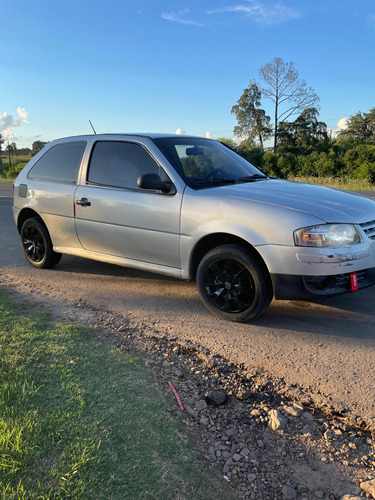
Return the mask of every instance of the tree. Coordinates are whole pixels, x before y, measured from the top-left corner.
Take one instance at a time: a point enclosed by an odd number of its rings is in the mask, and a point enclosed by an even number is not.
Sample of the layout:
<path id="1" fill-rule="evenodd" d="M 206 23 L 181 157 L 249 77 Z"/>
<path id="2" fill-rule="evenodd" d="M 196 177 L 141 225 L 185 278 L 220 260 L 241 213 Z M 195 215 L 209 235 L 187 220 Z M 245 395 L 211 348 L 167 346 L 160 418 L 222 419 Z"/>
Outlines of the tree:
<path id="1" fill-rule="evenodd" d="M 233 139 L 224 137 L 219 137 L 217 140 L 226 145 L 230 148 L 234 150 L 238 149 L 237 148 L 237 144 L 234 141 Z"/>
<path id="2" fill-rule="evenodd" d="M 346 168 L 345 173 L 351 177 L 367 179 L 371 182 L 375 182 L 375 145 L 361 144 L 347 151 L 344 156 L 344 160 Z"/>
<path id="3" fill-rule="evenodd" d="M 238 124 L 234 129 L 234 134 L 240 137 L 242 137 L 253 142 L 256 137 L 259 141 L 259 145 L 263 152 L 264 148 L 263 141 L 271 136 L 270 118 L 263 109 L 260 108 L 261 104 L 261 92 L 255 82 L 250 82 L 250 85 L 244 91 L 237 104 L 232 107 L 231 113 L 236 115 L 236 117 Z"/>
<path id="4" fill-rule="evenodd" d="M 327 150 L 329 141 L 327 131 L 327 124 L 318 120 L 319 111 L 315 108 L 306 108 L 301 113 L 293 122 L 280 122 L 278 130 L 278 140 L 279 150 L 296 154 L 308 154 L 313 150 Z"/>
<path id="5" fill-rule="evenodd" d="M 373 108 L 367 113 L 363 113 L 359 112 L 352 116 L 348 120 L 348 125 L 346 129 L 340 131 L 339 136 L 340 137 L 348 138 L 353 140 L 357 143 L 375 144 L 375 108 Z"/>
<path id="6" fill-rule="evenodd" d="M 38 141 L 33 142 L 32 147 L 32 154 L 34 155 L 40 151 L 47 143 L 48 142 L 43 142 L 38 140 Z"/>
<path id="7" fill-rule="evenodd" d="M 274 151 L 276 154 L 279 124 L 284 122 L 291 116 L 302 111 L 307 108 L 315 107 L 319 101 L 319 98 L 313 89 L 307 86 L 306 81 L 300 78 L 293 62 L 286 63 L 279 57 L 273 59 L 259 70 L 259 76 L 265 85 L 260 88 L 262 95 L 274 103 Z"/>
<path id="8" fill-rule="evenodd" d="M 9 143 L 8 141 L 8 144 L 5 149 L 5 150 L 8 154 L 9 167 L 10 166 L 12 165 L 11 156 L 12 151 L 13 153 L 13 149 L 12 147 Z"/>
<path id="9" fill-rule="evenodd" d="M 11 142 L 13 143 L 8 144 L 5 149 L 6 151 L 11 153 L 14 154 L 17 152 L 17 146 L 15 142 Z"/>
<path id="10" fill-rule="evenodd" d="M 2 145 L 4 142 L 4 141 L 1 134 L 0 135 L 0 168 L 2 165 L 2 159 L 1 157 Z"/>

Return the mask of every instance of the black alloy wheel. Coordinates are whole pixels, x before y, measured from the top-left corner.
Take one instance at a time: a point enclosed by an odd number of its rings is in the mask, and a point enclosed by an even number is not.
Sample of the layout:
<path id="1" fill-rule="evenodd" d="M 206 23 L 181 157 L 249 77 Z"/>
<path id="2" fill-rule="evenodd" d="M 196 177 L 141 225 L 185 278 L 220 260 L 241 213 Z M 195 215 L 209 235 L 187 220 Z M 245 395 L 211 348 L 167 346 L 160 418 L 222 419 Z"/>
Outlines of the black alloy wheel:
<path id="1" fill-rule="evenodd" d="M 197 287 L 203 302 L 210 311 L 222 318 L 238 322 L 245 322 L 258 316 L 266 309 L 272 300 L 273 290 L 269 276 L 252 254 L 238 245 L 222 245 L 211 250 L 202 258 L 197 271 Z"/>
<path id="2" fill-rule="evenodd" d="M 22 236 L 22 242 L 23 246 L 27 259 L 32 261 L 38 263 L 42 261 L 45 255 L 45 246 L 43 238 L 41 234 L 37 228 L 33 225 L 28 225 L 24 230 Z"/>
<path id="3" fill-rule="evenodd" d="M 28 261 L 34 266 L 40 268 L 50 268 L 56 265 L 60 260 L 62 255 L 54 251 L 53 246 L 48 231 L 42 221 L 37 218 L 30 218 L 23 223 L 20 234 L 21 236 L 21 243 L 23 251 Z"/>
<path id="4" fill-rule="evenodd" d="M 243 312 L 250 307 L 254 300 L 255 294 L 255 288 L 254 281 L 250 273 L 243 265 L 236 261 L 231 259 L 218 259 L 209 264 L 204 275 L 204 284 L 208 298 L 218 309 L 231 314 Z"/>

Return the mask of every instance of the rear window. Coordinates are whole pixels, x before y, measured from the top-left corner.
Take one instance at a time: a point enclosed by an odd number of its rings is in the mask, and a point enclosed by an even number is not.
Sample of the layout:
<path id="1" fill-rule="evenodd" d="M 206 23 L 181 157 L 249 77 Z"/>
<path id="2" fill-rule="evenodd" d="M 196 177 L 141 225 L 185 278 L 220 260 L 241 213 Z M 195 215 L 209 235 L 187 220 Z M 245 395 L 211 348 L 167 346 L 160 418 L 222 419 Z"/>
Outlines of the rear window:
<path id="1" fill-rule="evenodd" d="M 56 144 L 44 154 L 31 169 L 28 175 L 28 178 L 38 180 L 44 180 L 71 183 L 76 183 L 78 171 L 86 145 L 84 141 Z"/>

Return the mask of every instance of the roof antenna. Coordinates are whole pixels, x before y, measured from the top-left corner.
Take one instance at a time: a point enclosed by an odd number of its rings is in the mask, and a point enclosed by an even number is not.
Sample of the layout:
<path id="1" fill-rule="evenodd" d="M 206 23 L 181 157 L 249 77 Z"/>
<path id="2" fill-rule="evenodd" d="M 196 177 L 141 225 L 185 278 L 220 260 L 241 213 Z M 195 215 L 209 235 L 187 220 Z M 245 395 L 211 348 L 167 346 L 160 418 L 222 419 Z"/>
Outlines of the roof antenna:
<path id="1" fill-rule="evenodd" d="M 89 122 L 94 133 L 96 136 L 96 132 L 92 124 L 91 120 L 89 120 Z"/>

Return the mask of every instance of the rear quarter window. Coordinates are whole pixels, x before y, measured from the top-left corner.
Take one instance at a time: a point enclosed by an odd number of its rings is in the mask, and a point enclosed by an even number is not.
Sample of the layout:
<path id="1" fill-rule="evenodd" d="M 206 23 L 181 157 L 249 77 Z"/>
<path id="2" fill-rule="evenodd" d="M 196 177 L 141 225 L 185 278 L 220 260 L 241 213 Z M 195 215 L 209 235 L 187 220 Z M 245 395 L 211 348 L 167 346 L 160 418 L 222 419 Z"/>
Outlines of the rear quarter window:
<path id="1" fill-rule="evenodd" d="M 53 181 L 71 183 L 76 183 L 78 171 L 87 142 L 81 141 L 59 144 L 58 144 L 49 149 L 37 162 L 32 168 L 28 175 L 29 179 Z"/>

